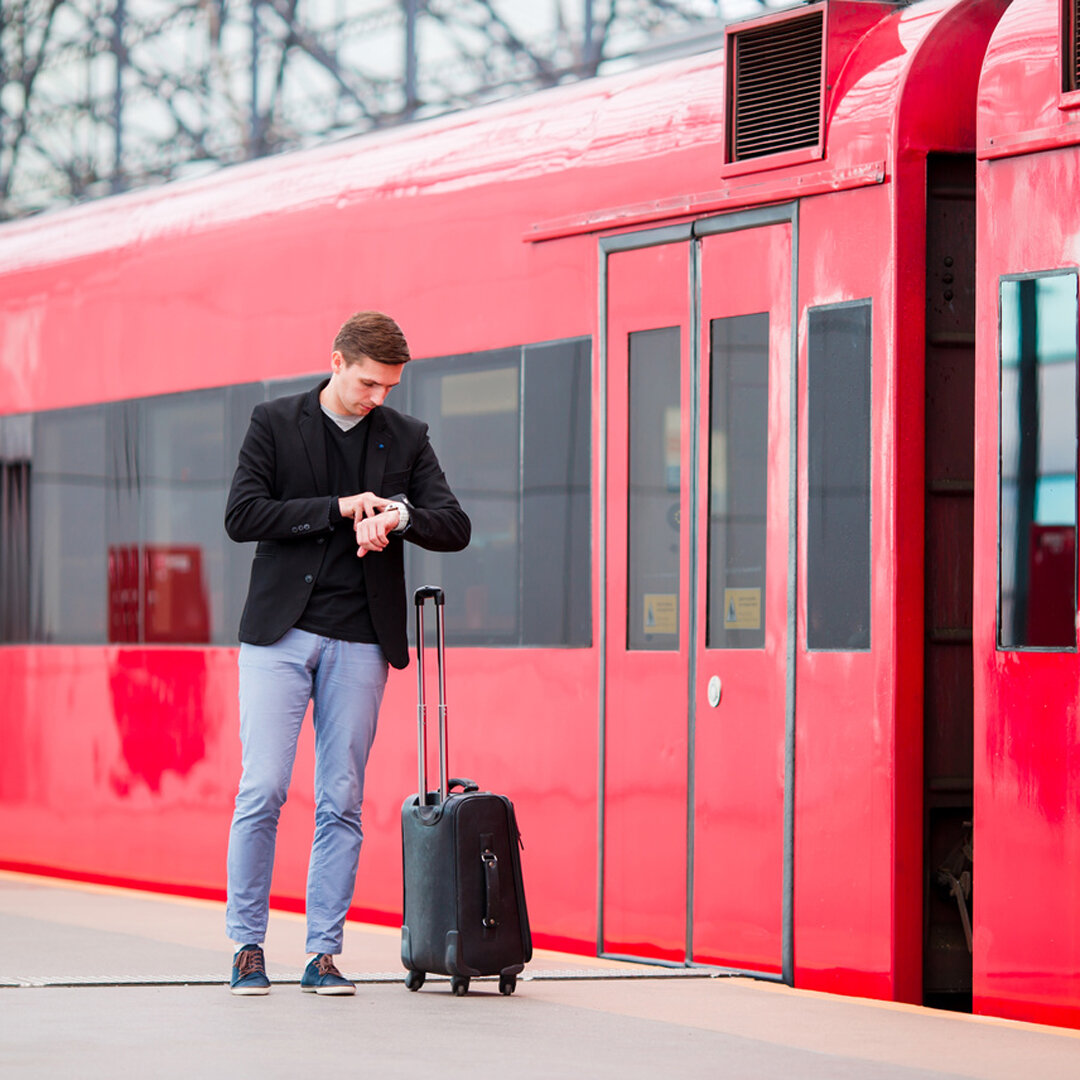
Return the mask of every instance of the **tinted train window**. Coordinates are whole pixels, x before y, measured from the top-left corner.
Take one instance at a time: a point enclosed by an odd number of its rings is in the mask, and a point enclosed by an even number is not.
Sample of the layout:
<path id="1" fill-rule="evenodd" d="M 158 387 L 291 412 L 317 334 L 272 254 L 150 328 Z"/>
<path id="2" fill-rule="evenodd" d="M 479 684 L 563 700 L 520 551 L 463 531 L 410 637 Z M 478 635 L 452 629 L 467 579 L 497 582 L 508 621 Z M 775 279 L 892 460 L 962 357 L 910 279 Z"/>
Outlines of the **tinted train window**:
<path id="1" fill-rule="evenodd" d="M 407 546 L 409 584 L 440 583 L 447 593 L 446 616 L 448 633 L 454 643 L 480 645 L 587 645 L 591 642 L 590 513 L 590 341 L 586 339 L 411 362 L 404 374 L 396 405 L 428 423 L 431 440 L 451 486 L 472 520 L 472 540 L 465 552 L 444 554 Z"/>
<path id="2" fill-rule="evenodd" d="M 1032 647 L 1072 649 L 1076 646 L 1077 403 L 1078 301 L 1076 273 L 1064 273 L 1000 281 L 1000 459 L 998 645 L 1003 648 Z"/>
<path id="3" fill-rule="evenodd" d="M 107 484 L 105 409 L 99 406 L 38 415 L 0 417 L 0 641 L 55 641 L 84 643 L 104 641 L 106 632 L 106 545 L 104 504 Z"/>
<path id="4" fill-rule="evenodd" d="M 765 640 L 764 611 L 766 552 L 768 409 L 768 313 L 714 319 L 711 325 L 708 580 L 707 646 L 711 648 L 761 648 Z"/>
<path id="5" fill-rule="evenodd" d="M 292 380 L 249 384 L 0 419 L 0 584 L 3 588 L 0 642 L 235 644 L 254 544 L 234 544 L 223 534 L 224 503 L 253 406 L 261 400 L 310 390 L 324 376 L 317 373 Z M 408 545 L 410 584 L 433 581 L 446 587 L 448 624 L 454 644 L 587 645 L 591 642 L 590 515 L 591 347 L 588 338 L 411 364 L 392 404 L 429 422 L 436 453 L 474 524 L 471 548 L 445 557 Z"/>
<path id="6" fill-rule="evenodd" d="M 103 510 L 112 488 L 108 456 L 106 407 L 94 406 L 32 416 L 32 451 L 30 475 L 30 636 L 35 641 L 85 643 L 105 641 L 107 632 L 107 515 Z"/>
<path id="7" fill-rule="evenodd" d="M 522 495 L 522 601 L 524 612 L 523 645 L 587 645 L 591 643 L 590 497 L 591 439 L 591 340 L 581 340 L 536 346 L 523 350 L 524 388 Z"/>
<path id="8" fill-rule="evenodd" d="M 141 403 L 140 443 L 143 562 L 146 597 L 142 640 L 149 642 L 232 643 L 236 627 L 225 624 L 225 552 L 228 541 L 222 529 L 222 508 L 235 463 L 226 459 L 225 394 L 219 389 L 147 399 Z"/>
<path id="9" fill-rule="evenodd" d="M 448 594 L 445 613 L 453 641 L 473 643 L 518 643 L 520 639 L 519 552 L 521 357 L 517 349 L 491 353 L 481 357 L 457 357 L 410 364 L 403 377 L 409 399 L 406 411 L 428 423 L 431 442 L 452 488 L 472 521 L 472 538 L 467 550 L 449 556 L 409 546 L 407 575 L 411 585 L 440 584 Z"/>
<path id="10" fill-rule="evenodd" d="M 657 651 L 679 648 L 680 555 L 679 550 L 681 481 L 680 330 L 674 327 L 630 333 L 629 344 L 628 575 L 627 648 Z"/>
<path id="11" fill-rule="evenodd" d="M 870 648 L 871 343 L 871 302 L 858 302 L 811 309 L 808 314 L 808 407 L 807 642 L 810 649 L 858 650 Z"/>
<path id="12" fill-rule="evenodd" d="M 2 418 L 0 425 L 2 515 L 0 519 L 0 554 L 6 601 L 1 641 L 54 643 L 235 643 L 249 559 L 236 557 L 223 534 L 222 517 L 225 494 L 252 405 L 265 391 L 258 384 Z"/>
<path id="13" fill-rule="evenodd" d="M 30 635 L 31 553 L 30 499 L 32 443 L 32 417 L 28 416 L 0 417 L 0 641 L 27 641 Z"/>

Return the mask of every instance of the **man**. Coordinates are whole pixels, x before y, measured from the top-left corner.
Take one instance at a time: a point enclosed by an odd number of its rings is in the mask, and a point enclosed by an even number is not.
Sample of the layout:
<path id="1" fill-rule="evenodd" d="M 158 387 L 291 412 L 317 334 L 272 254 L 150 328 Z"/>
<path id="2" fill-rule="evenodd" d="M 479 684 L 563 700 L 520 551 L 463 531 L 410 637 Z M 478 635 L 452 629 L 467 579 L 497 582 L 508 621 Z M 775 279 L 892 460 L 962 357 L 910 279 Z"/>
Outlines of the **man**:
<path id="1" fill-rule="evenodd" d="M 239 681 L 242 772 L 229 839 L 227 932 L 237 946 L 230 985 L 234 994 L 259 995 L 270 992 L 263 952 L 278 816 L 287 794 L 300 727 L 311 698 L 315 733 L 315 833 L 310 858 L 306 897 L 308 962 L 300 988 L 319 994 L 353 994 L 356 988 L 338 972 L 333 959 L 341 950 L 344 921 L 352 898 L 362 837 L 361 816 L 365 769 L 390 664 L 400 669 L 408 665 L 403 540 L 440 552 L 464 549 L 470 538 L 471 523 L 451 491 L 428 440 L 426 425 L 383 405 L 411 356 L 398 324 L 379 312 L 360 312 L 346 321 L 333 343 L 330 378 L 306 393 L 256 405 L 242 446 L 225 513 L 226 532 L 235 541 L 258 541 L 240 631 Z"/>

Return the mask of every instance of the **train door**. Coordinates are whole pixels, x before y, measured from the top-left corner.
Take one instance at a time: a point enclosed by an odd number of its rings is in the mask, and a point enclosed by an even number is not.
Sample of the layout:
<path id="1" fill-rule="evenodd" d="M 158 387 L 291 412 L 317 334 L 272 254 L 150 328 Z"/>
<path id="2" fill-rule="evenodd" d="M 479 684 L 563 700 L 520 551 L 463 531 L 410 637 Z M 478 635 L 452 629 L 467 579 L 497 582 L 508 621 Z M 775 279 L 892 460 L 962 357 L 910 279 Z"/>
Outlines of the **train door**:
<path id="1" fill-rule="evenodd" d="M 792 227 L 786 223 L 702 237 L 700 255 L 700 436 L 697 447 L 698 487 L 694 698 L 692 959 L 778 975 L 782 970 L 785 881 L 785 801 L 787 762 L 790 470 L 791 295 Z"/>
<path id="2" fill-rule="evenodd" d="M 690 557 L 688 462 L 690 458 L 690 290 L 691 244 L 686 241 L 612 253 L 608 258 L 607 398 L 606 571 L 604 717 L 603 867 L 600 945 L 601 952 L 684 963 L 686 958 L 688 795 L 688 712 Z"/>
<path id="3" fill-rule="evenodd" d="M 790 886 L 785 801 L 789 742 L 788 705 L 791 304 L 792 227 L 787 211 L 738 215 L 606 242 L 604 596 L 604 761 L 600 952 L 683 964 L 702 962 L 779 976 L 790 935 L 783 932 Z"/>

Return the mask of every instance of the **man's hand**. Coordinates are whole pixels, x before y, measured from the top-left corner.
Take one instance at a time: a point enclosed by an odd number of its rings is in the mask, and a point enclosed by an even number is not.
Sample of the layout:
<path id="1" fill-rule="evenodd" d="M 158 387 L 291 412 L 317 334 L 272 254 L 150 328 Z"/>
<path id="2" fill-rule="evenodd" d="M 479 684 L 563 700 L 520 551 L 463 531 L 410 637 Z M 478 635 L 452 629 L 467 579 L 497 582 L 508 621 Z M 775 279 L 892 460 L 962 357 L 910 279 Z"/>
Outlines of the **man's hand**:
<path id="1" fill-rule="evenodd" d="M 357 515 L 355 519 L 355 531 L 358 548 L 357 557 L 363 557 L 366 553 L 381 551 L 389 544 L 389 534 L 399 525 L 399 513 L 396 507 L 383 512 L 372 512 L 370 516 Z"/>
<path id="2" fill-rule="evenodd" d="M 358 494 L 339 498 L 339 509 L 343 518 L 350 518 L 357 520 L 377 514 L 388 501 L 384 498 L 377 496 L 370 492 L 365 492 Z"/>

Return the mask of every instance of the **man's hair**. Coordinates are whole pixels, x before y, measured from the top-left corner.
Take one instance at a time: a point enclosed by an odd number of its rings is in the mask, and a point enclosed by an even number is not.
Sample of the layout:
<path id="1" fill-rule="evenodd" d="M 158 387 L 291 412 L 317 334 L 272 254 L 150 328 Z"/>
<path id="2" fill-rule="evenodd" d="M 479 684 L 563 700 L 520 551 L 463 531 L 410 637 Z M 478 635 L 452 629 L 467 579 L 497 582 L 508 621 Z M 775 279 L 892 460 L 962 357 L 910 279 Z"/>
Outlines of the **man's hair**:
<path id="1" fill-rule="evenodd" d="M 403 333 L 395 321 L 387 315 L 373 311 L 364 311 L 353 314 L 341 327 L 334 341 L 333 350 L 341 352 L 346 362 L 350 364 L 359 361 L 362 356 L 383 364 L 402 364 L 410 361 L 410 353 Z"/>

